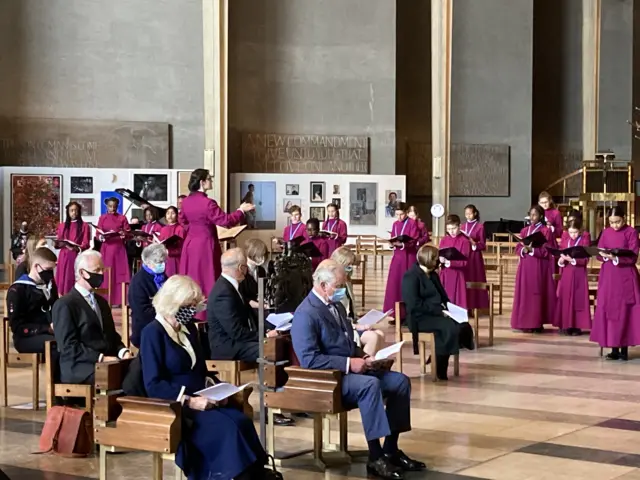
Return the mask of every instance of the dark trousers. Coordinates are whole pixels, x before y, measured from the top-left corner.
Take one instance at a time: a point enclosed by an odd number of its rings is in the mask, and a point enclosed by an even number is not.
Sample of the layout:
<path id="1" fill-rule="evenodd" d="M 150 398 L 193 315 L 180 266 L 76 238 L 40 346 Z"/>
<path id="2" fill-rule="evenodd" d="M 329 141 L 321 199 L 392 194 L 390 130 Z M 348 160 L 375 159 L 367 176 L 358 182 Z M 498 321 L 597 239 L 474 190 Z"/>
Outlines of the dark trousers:
<path id="1" fill-rule="evenodd" d="M 259 342 L 249 342 L 239 346 L 238 350 L 235 356 L 234 355 L 234 360 L 238 360 L 248 362 L 256 362 L 259 356 Z"/>
<path id="2" fill-rule="evenodd" d="M 31 336 L 21 337 L 14 336 L 14 348 L 20 353 L 26 354 L 33 353 L 44 354 L 45 350 L 45 343 L 48 341 L 55 341 L 55 337 L 51 334 L 46 333 Z M 51 358 L 53 365 L 54 381 L 57 382 L 60 380 L 59 357 L 59 353 L 56 348 L 52 348 L 51 353 Z"/>

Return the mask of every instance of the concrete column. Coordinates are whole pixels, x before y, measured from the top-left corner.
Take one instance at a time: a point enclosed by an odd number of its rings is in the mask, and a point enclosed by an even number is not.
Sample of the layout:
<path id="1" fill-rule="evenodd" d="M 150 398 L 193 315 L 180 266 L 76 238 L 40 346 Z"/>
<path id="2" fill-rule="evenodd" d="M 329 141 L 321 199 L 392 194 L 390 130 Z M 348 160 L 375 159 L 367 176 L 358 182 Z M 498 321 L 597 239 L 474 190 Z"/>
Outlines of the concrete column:
<path id="1" fill-rule="evenodd" d="M 451 55 L 452 33 L 452 10 L 453 0 L 431 0 L 431 38 L 432 116 L 432 195 L 434 204 L 438 203 L 443 205 L 448 214 L 449 202 L 449 179 L 451 124 L 450 120 L 451 112 Z M 444 217 L 437 219 L 433 218 L 433 229 L 434 235 L 441 236 L 445 233 L 445 224 Z"/>
<path id="2" fill-rule="evenodd" d="M 598 147 L 599 86 L 600 74 L 601 13 L 601 0 L 583 0 L 582 5 L 582 80 L 583 112 L 582 122 L 583 142 L 583 160 L 594 160 Z"/>
<path id="3" fill-rule="evenodd" d="M 227 160 L 228 124 L 228 0 L 203 0 L 203 39 L 204 95 L 205 145 L 203 166 L 211 172 L 214 178 L 212 191 L 208 193 L 225 209 L 227 198 Z"/>

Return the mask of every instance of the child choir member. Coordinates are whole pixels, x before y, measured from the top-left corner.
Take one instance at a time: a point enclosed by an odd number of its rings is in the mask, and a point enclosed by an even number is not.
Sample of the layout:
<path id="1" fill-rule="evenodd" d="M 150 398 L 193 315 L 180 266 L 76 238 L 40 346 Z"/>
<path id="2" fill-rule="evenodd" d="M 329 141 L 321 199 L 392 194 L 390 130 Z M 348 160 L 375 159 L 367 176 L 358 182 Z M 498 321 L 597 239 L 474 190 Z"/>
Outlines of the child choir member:
<path id="1" fill-rule="evenodd" d="M 597 258 L 603 263 L 599 274 L 597 307 L 595 311 L 591 339 L 602 347 L 611 347 L 613 351 L 605 357 L 610 360 L 628 360 L 628 346 L 640 345 L 640 278 L 636 265 L 639 248 L 638 234 L 633 227 L 626 225 L 624 210 L 617 205 L 608 211 L 609 226 L 603 230 L 597 248 L 632 250 L 632 256 L 615 256 L 604 252 Z"/>
<path id="2" fill-rule="evenodd" d="M 166 224 L 161 227 L 159 239 L 161 242 L 174 236 L 184 239 L 185 234 L 182 226 L 178 224 L 178 209 L 171 205 L 167 210 L 165 217 Z M 179 273 L 180 260 L 183 243 L 182 239 L 176 243 L 168 247 L 168 255 L 165 264 L 165 274 L 167 278 L 175 274 Z"/>
<path id="3" fill-rule="evenodd" d="M 547 227 L 551 230 L 553 238 L 555 239 L 554 243 L 561 238 L 563 231 L 563 226 L 562 215 L 555 207 L 555 205 L 551 196 L 548 192 L 543 191 L 539 195 L 539 205 L 544 209 L 544 221 Z"/>
<path id="4" fill-rule="evenodd" d="M 333 203 L 327 204 L 327 219 L 323 225 L 323 230 L 330 233 L 330 237 L 328 238 L 329 250 L 329 256 L 338 248 L 344 245 L 347 239 L 347 225 L 343 220 L 339 218 L 339 207 Z"/>
<path id="5" fill-rule="evenodd" d="M 125 234 L 130 231 L 130 227 L 126 217 L 118 212 L 119 200 L 114 197 L 106 199 L 107 213 L 99 216 L 98 227 L 104 233 L 112 231 L 120 233 L 118 235 L 104 236 L 99 231 L 97 235 L 102 244 L 101 251 L 105 269 L 110 267 L 110 285 L 108 285 L 109 275 L 105 274 L 103 283 L 100 288 L 110 288 L 111 292 L 110 305 L 115 306 L 122 305 L 121 293 L 122 283 L 130 281 L 131 273 L 128 264 L 127 253 L 124 242 Z"/>
<path id="6" fill-rule="evenodd" d="M 516 253 L 520 258 L 516 275 L 516 281 L 511 319 L 511 325 L 514 330 L 520 330 L 530 332 L 543 332 L 543 323 L 552 323 L 555 313 L 556 294 L 553 279 L 553 269 L 546 246 L 557 246 L 552 232 L 544 223 L 544 209 L 539 205 L 533 205 L 529 212 L 531 224 L 521 230 L 520 235 L 523 239 L 539 231 L 547 238 L 544 246 L 536 248 L 518 243 Z"/>
<path id="7" fill-rule="evenodd" d="M 468 239 L 471 245 L 464 279 L 468 282 L 486 283 L 486 274 L 484 260 L 482 252 L 486 249 L 486 236 L 484 226 L 480 221 L 480 214 L 475 205 L 470 204 L 465 207 L 465 217 L 467 221 L 461 228 L 462 232 Z M 489 309 L 489 298 L 487 290 L 471 289 L 467 291 L 467 308 L 472 309 L 476 308 L 481 309 Z"/>
<path id="8" fill-rule="evenodd" d="M 145 240 L 143 243 L 143 248 L 151 244 L 153 240 L 157 239 L 162 229 L 162 225 L 157 221 L 157 216 L 158 214 L 155 208 L 150 207 L 146 207 L 144 211 L 145 224 L 142 227 L 142 231 L 153 236 L 151 240 Z"/>
<path id="9" fill-rule="evenodd" d="M 76 244 L 80 247 L 65 245 L 59 252 L 55 278 L 59 295 L 65 295 L 72 289 L 75 283 L 75 279 L 74 262 L 79 252 L 89 249 L 90 245 L 91 232 L 90 225 L 83 221 L 81 205 L 75 201 L 71 201 L 66 207 L 66 220 L 58 225 L 56 236 L 57 240 L 67 240 Z"/>
<path id="10" fill-rule="evenodd" d="M 320 221 L 316 218 L 311 218 L 306 223 L 306 236 L 307 240 L 303 243 L 312 243 L 317 247 L 321 254 L 321 257 L 312 257 L 312 267 L 314 271 L 323 260 L 328 259 L 330 254 L 329 249 L 329 240 L 319 235 L 320 231 Z"/>
<path id="11" fill-rule="evenodd" d="M 422 221 L 419 216 L 419 212 L 415 206 L 410 206 L 408 210 L 408 217 L 416 222 L 419 232 L 419 239 L 417 243 L 417 247 L 427 244 L 430 240 L 430 236 L 428 230 L 426 226 Z"/>
<path id="12" fill-rule="evenodd" d="M 395 215 L 397 219 L 394 223 L 391 230 L 391 238 L 406 236 L 410 238 L 407 242 L 395 242 L 391 244 L 394 251 L 390 265 L 385 292 L 384 304 L 383 311 L 387 312 L 391 309 L 394 313 L 390 315 L 395 318 L 395 303 L 402 300 L 402 279 L 406 271 L 414 264 L 418 248 L 417 245 L 420 235 L 417 223 L 408 217 L 408 207 L 406 203 L 397 201 L 396 205 Z M 403 320 L 394 318 L 391 323 Z"/>
<path id="13" fill-rule="evenodd" d="M 587 271 L 588 258 L 573 258 L 563 254 L 557 261 L 561 271 L 561 276 L 557 290 L 556 313 L 553 324 L 568 335 L 580 335 L 583 329 L 591 330 L 591 317 L 589 301 L 589 293 Z M 563 233 L 559 248 L 563 250 L 569 248 L 579 246 L 588 247 L 591 243 L 590 234 L 582 229 L 582 222 L 580 218 L 573 217 L 569 222 L 567 231 Z"/>
<path id="14" fill-rule="evenodd" d="M 302 214 L 301 207 L 297 205 L 293 205 L 289 210 L 291 220 L 291 224 L 285 227 L 283 233 L 283 241 L 286 243 L 291 241 L 298 237 L 306 237 L 306 232 L 305 225 L 301 222 Z"/>
<path id="15" fill-rule="evenodd" d="M 439 245 L 440 250 L 447 248 L 454 248 L 465 256 L 465 260 L 450 260 L 440 257 L 441 268 L 440 269 L 440 280 L 450 301 L 454 304 L 463 308 L 468 308 L 466 284 L 466 273 L 468 261 L 471 251 L 471 244 L 469 240 L 465 235 L 461 234 L 460 227 L 461 222 L 458 215 L 449 215 L 446 219 L 446 226 L 447 234 L 442 239 Z"/>

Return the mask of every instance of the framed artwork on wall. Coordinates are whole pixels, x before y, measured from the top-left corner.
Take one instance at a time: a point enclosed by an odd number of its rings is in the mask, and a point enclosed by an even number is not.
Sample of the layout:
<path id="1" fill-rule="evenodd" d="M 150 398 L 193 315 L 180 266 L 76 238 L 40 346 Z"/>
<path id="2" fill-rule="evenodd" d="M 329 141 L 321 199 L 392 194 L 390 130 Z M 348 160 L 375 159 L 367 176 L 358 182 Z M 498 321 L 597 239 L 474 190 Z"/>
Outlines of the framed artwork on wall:
<path id="1" fill-rule="evenodd" d="M 310 182 L 311 203 L 325 203 L 325 182 Z"/>
<path id="2" fill-rule="evenodd" d="M 87 176 L 72 176 L 70 179 L 70 194 L 93 194 L 93 177 Z"/>
<path id="3" fill-rule="evenodd" d="M 256 209 L 252 212 L 248 212 L 245 216 L 247 223 L 248 229 L 276 229 L 276 223 L 277 210 L 276 201 L 276 182 L 254 181 L 240 181 L 240 201 L 254 204 Z"/>
<path id="4" fill-rule="evenodd" d="M 83 198 L 72 198 L 71 201 L 78 203 L 81 207 L 82 216 L 94 216 L 94 199 L 89 197 L 85 197 Z"/>
<path id="5" fill-rule="evenodd" d="M 62 175 L 47 175 L 11 174 L 11 224 L 12 232 L 17 231 L 23 221 L 28 222 L 30 232 L 47 236 L 56 234 L 57 227 L 62 219 Z"/>
<path id="6" fill-rule="evenodd" d="M 134 192 L 150 202 L 168 202 L 168 174 L 134 174 L 133 179 Z"/>
<path id="7" fill-rule="evenodd" d="M 349 191 L 350 195 L 349 200 L 349 216 L 351 225 L 372 226 L 377 225 L 377 183 L 354 182 L 349 184 Z"/>
<path id="8" fill-rule="evenodd" d="M 113 191 L 101 191 L 101 207 L 100 214 L 104 214 L 107 213 L 107 201 L 112 198 L 116 198 L 119 202 L 118 204 L 117 213 L 123 214 L 123 199 L 122 195 L 117 192 Z"/>
<path id="9" fill-rule="evenodd" d="M 341 207 L 341 198 L 332 198 L 332 199 L 331 203 L 337 206 L 340 211 Z"/>
<path id="10" fill-rule="evenodd" d="M 319 220 L 320 222 L 324 222 L 325 220 L 325 207 L 321 207 L 313 206 L 311 207 L 310 208 L 310 213 L 309 218 L 315 218 Z"/>
<path id="11" fill-rule="evenodd" d="M 286 184 L 286 186 L 285 191 L 287 196 L 298 196 L 300 191 L 299 184 Z"/>
<path id="12" fill-rule="evenodd" d="M 391 218 L 395 217 L 395 212 L 397 203 L 403 201 L 402 194 L 402 190 L 385 190 L 385 217 Z"/>
<path id="13" fill-rule="evenodd" d="M 335 184 L 334 186 L 333 184 L 333 190 L 332 194 L 335 195 L 340 195 L 340 186 L 339 184 Z"/>

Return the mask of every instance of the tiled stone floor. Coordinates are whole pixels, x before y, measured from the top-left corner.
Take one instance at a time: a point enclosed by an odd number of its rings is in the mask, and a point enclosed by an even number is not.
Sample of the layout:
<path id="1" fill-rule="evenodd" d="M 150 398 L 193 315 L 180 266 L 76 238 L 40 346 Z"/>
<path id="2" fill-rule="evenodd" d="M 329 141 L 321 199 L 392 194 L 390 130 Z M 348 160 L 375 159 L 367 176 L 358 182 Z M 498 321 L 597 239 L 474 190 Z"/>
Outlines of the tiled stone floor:
<path id="1" fill-rule="evenodd" d="M 406 476 L 410 479 L 459 480 L 474 478 L 516 480 L 550 479 L 557 480 L 640 480 L 640 349 L 630 353 L 638 358 L 627 363 L 610 363 L 599 358 L 599 349 L 584 337 L 563 337 L 552 331 L 539 335 L 512 333 L 509 327 L 509 311 L 496 320 L 495 346 L 461 354 L 461 376 L 446 383 L 434 384 L 419 375 L 417 360 L 406 351 L 405 371 L 413 380 L 412 415 L 414 430 L 401 437 L 401 447 L 410 454 L 427 462 L 433 472 Z M 0 468 L 13 480 L 80 480 L 98 477 L 98 458 L 70 459 L 34 454 L 45 413 L 6 408 L 0 410 Z M 149 455 L 131 453 L 109 456 L 110 479 L 150 479 L 151 465 Z M 363 463 L 354 463 L 350 467 L 321 473 L 306 465 L 284 471 L 286 479 L 305 480 L 367 478 Z M 296 427 L 276 429 L 278 448 L 296 447 L 313 442 L 311 420 L 301 420 Z M 19 404 L 30 400 L 30 375 L 27 369 L 10 369 L 10 404 Z M 385 271 L 368 268 L 367 307 L 379 307 L 382 302 Z M 351 447 L 364 447 L 359 412 L 353 412 L 349 420 Z M 174 474 L 174 466 L 165 462 L 166 478 Z M 387 327 L 389 343 L 393 338 L 392 329 Z"/>

